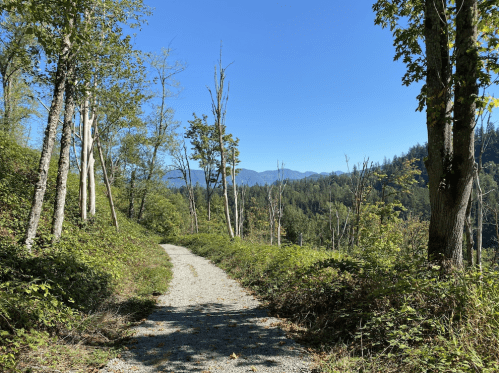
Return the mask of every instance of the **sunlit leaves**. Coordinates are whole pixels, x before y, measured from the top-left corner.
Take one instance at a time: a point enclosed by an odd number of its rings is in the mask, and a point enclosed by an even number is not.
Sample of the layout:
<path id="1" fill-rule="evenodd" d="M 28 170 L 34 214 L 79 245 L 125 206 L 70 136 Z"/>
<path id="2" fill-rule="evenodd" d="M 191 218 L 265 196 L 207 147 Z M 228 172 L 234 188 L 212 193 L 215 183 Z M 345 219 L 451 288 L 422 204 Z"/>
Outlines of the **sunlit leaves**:
<path id="1" fill-rule="evenodd" d="M 402 83 L 407 86 L 415 82 L 424 81 L 426 77 L 426 58 L 424 48 L 425 33 L 424 22 L 425 0 L 379 0 L 372 6 L 375 13 L 375 24 L 385 28 L 389 28 L 394 38 L 395 53 L 394 60 L 400 60 L 408 67 L 402 78 Z M 499 10 L 495 1 L 481 0 L 478 3 L 479 24 L 478 22 L 478 38 L 481 69 L 478 78 L 480 87 L 487 89 L 491 84 L 497 84 L 497 79 L 493 76 L 499 74 L 499 66 L 498 62 L 499 54 L 499 39 L 498 35 L 499 21 Z M 446 31 L 449 39 L 450 62 L 454 67 L 455 59 L 455 22 L 456 12 L 455 1 L 451 1 L 446 13 L 448 26 Z M 426 104 L 426 87 L 424 84 L 417 98 L 419 103 L 417 110 L 422 111 Z"/>

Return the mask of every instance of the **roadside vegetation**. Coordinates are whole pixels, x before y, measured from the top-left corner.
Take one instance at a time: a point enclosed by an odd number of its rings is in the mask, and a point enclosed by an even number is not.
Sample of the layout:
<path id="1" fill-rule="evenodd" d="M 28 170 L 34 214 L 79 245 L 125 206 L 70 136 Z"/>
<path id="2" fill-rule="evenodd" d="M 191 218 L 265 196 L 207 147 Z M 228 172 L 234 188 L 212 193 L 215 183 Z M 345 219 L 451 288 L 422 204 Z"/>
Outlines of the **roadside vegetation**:
<path id="1" fill-rule="evenodd" d="M 292 333 L 315 352 L 320 372 L 499 372 L 499 220 L 499 131 L 491 116 L 499 102 L 488 90 L 499 81 L 498 47 L 499 9 L 496 2 L 483 0 L 435 1 L 378 0 L 372 7 L 375 24 L 391 28 L 397 59 L 407 65 L 402 84 L 422 83 L 418 109 L 427 113 L 428 142 L 381 164 L 365 159 L 342 174 L 316 175 L 293 182 L 285 178 L 284 162 L 278 163 L 276 177 L 265 185 L 245 185 L 238 169 L 241 156 L 233 122 L 226 123 L 229 86 L 221 46 L 213 80 L 205 94 L 212 116 L 197 112 L 184 128 L 176 119 L 170 100 L 181 92 L 178 79 L 188 65 L 173 58 L 173 48 L 164 48 L 158 53 L 136 50 L 132 30 L 139 31 L 152 11 L 142 0 L 0 1 L 0 78 L 2 85 L 0 116 L 0 372 L 27 372 L 36 370 L 81 371 L 96 369 L 121 352 L 129 335 L 129 327 L 153 310 L 156 296 L 166 291 L 172 268 L 158 242 L 176 242 L 212 260 L 261 297 Z M 35 117 L 40 119 L 46 127 L 37 151 L 28 147 Z M 202 183 L 193 182 L 191 166 L 202 168 Z M 182 180 L 176 189 L 167 186 L 170 177 Z"/>
<path id="2" fill-rule="evenodd" d="M 31 253 L 23 245 L 23 232 L 29 210 L 39 153 L 17 145 L 15 141 L 0 132 L 0 363 L 0 371 L 31 371 L 35 368 L 64 371 L 72 370 L 83 371 L 100 366 L 119 353 L 129 334 L 129 326 L 145 317 L 155 306 L 155 296 L 166 291 L 171 274 L 170 260 L 158 244 L 160 238 L 117 212 L 121 231 L 117 233 L 112 223 L 103 186 L 98 184 L 96 216 L 83 224 L 79 216 L 77 175 L 69 174 L 64 231 L 60 242 L 52 243 L 50 227 L 54 194 L 55 173 L 51 172 L 38 234 Z"/>
<path id="3" fill-rule="evenodd" d="M 175 241 L 190 248 L 197 254 L 209 258 L 265 301 L 275 314 L 283 318 L 283 325 L 288 332 L 311 349 L 316 356 L 320 372 L 495 372 L 499 370 L 499 273 L 486 269 L 481 273 L 470 271 L 442 277 L 439 269 L 431 266 L 422 258 L 400 255 L 406 248 L 401 245 L 388 258 L 382 250 L 367 258 L 354 252 L 341 252 L 288 245 L 279 248 L 255 244 L 214 234 L 200 234 L 180 237 Z"/>

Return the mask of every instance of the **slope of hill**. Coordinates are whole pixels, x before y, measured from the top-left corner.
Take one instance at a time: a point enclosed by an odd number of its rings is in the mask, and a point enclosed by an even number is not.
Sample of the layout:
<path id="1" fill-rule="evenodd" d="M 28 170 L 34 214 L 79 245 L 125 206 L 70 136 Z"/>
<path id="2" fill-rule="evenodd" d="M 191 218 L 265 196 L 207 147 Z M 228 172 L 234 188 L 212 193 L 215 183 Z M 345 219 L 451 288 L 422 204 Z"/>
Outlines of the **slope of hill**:
<path id="1" fill-rule="evenodd" d="M 139 320 L 156 306 L 153 294 L 166 291 L 171 274 L 170 260 L 158 243 L 159 238 L 118 212 L 119 234 L 110 223 L 110 215 L 103 185 L 97 185 L 97 214 L 84 223 L 79 219 L 78 190 L 78 176 L 72 173 L 68 177 L 64 231 L 59 242 L 53 243 L 50 232 L 57 166 L 57 159 L 52 160 L 48 178 L 48 186 L 38 232 L 32 252 L 28 252 L 23 243 L 26 222 L 28 217 L 40 153 L 20 146 L 0 131 L 0 372 L 32 371 L 29 367 L 40 366 L 44 371 L 91 371 L 117 354 L 117 347 L 126 339 L 128 323 Z"/>

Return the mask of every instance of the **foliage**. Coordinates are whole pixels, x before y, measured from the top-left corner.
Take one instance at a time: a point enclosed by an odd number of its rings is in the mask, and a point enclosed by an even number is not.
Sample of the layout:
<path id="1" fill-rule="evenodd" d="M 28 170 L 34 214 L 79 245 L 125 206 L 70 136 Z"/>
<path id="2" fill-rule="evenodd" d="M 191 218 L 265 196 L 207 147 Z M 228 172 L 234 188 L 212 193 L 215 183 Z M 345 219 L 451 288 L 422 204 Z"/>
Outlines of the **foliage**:
<path id="1" fill-rule="evenodd" d="M 401 249 L 401 245 L 403 241 L 403 230 L 399 229 L 400 220 L 398 217 L 398 211 L 394 209 L 402 207 L 400 204 L 388 204 L 378 203 L 364 206 L 361 215 L 361 224 L 359 244 L 357 250 L 359 257 L 374 265 L 388 266 L 394 263 Z"/>
<path id="2" fill-rule="evenodd" d="M 111 224 L 103 186 L 98 186 L 97 205 L 97 214 L 94 220 L 82 224 L 78 217 L 78 182 L 76 174 L 69 174 L 64 235 L 57 244 L 51 244 L 50 225 L 51 209 L 47 208 L 43 212 L 39 231 L 33 253 L 29 253 L 22 244 L 24 225 L 28 215 L 38 155 L 35 151 L 18 146 L 12 139 L 0 133 L 0 263 L 0 371 L 16 371 L 30 363 L 34 356 L 31 351 L 38 348 L 45 361 L 51 361 L 55 364 L 70 364 L 65 371 L 80 364 L 90 366 L 118 352 L 116 342 L 125 337 L 127 324 L 143 315 L 154 306 L 153 294 L 164 292 L 171 275 L 171 266 L 167 256 L 157 244 L 157 237 L 119 214 L 121 233 L 117 234 Z M 48 181 L 50 193 L 45 194 L 47 207 L 54 197 L 53 187 L 56 177 L 51 170 Z M 101 346 L 101 353 L 93 352 L 85 347 L 94 344 Z M 60 358 L 62 349 L 67 352 L 65 359 Z M 81 359 L 82 354 L 87 354 L 86 359 Z"/>
<path id="3" fill-rule="evenodd" d="M 180 211 L 188 209 L 180 195 L 171 193 L 165 186 L 156 191 L 150 192 L 146 201 L 145 214 L 141 223 L 143 225 L 150 230 L 162 235 L 163 236 L 174 236 L 180 234 L 182 227 L 187 224 Z"/>
<path id="4" fill-rule="evenodd" d="M 440 271 L 429 266 L 422 260 L 407 261 L 403 257 L 387 265 L 385 260 L 368 261 L 334 252 L 287 246 L 280 249 L 266 245 L 256 245 L 215 235 L 200 234 L 178 238 L 176 242 L 188 246 L 196 253 L 212 260 L 266 300 L 275 313 L 288 317 L 306 327 L 306 332 L 299 335 L 302 341 L 332 353 L 322 356 L 322 368 L 324 372 L 402 372 L 490 372 L 499 370 L 499 276 L 498 272 L 474 273 L 460 273 L 442 279 Z M 402 253 L 410 249 L 401 247 Z M 402 246 L 405 240 L 397 240 Z"/>

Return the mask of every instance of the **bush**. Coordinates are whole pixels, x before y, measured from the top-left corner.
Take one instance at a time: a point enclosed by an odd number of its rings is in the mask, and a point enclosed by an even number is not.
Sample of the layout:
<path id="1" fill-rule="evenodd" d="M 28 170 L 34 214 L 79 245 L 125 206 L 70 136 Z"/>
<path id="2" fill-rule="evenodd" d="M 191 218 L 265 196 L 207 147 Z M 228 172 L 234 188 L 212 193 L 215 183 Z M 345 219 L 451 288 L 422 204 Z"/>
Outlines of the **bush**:
<path id="1" fill-rule="evenodd" d="M 290 318 L 308 328 L 302 340 L 323 350 L 332 350 L 331 354 L 323 358 L 322 369 L 328 372 L 348 371 L 425 372 L 494 372 L 499 370 L 499 276 L 498 272 L 470 273 L 462 272 L 443 278 L 438 268 L 433 268 L 423 261 L 407 261 L 407 256 L 390 256 L 390 260 L 364 260 L 332 252 L 299 248 L 294 246 L 280 248 L 264 245 L 253 245 L 223 236 L 202 234 L 178 238 L 177 243 L 190 247 L 195 253 L 207 257 L 257 292 L 275 312 Z"/>
<path id="2" fill-rule="evenodd" d="M 55 360 L 54 366 L 61 359 L 71 359 L 70 355 L 57 352 L 62 341 L 80 343 L 74 361 L 88 361 L 82 365 L 102 360 L 102 356 L 111 356 L 113 343 L 123 338 L 126 334 L 127 323 L 153 309 L 155 303 L 152 293 L 165 291 L 172 274 L 168 256 L 158 244 L 159 238 L 142 227 L 119 214 L 120 234 L 110 223 L 110 216 L 103 186 L 97 185 L 97 214 L 86 222 L 80 222 L 78 211 L 78 178 L 74 173 L 69 175 L 64 226 L 61 240 L 53 245 L 50 231 L 55 179 L 56 159 L 51 164 L 43 210 L 33 251 L 29 253 L 23 245 L 24 231 L 30 207 L 39 154 L 32 150 L 21 147 L 0 132 L 0 371 L 21 371 L 23 365 L 30 365 L 30 351 L 50 343 L 55 352 L 47 351 L 44 360 Z M 100 350 L 89 349 L 88 353 L 96 358 L 82 359 L 77 357 L 86 352 L 85 347 L 91 336 L 110 336 L 101 340 Z M 107 330 L 111 327 L 115 329 L 112 333 Z M 68 370 L 64 367 L 58 370 Z"/>

